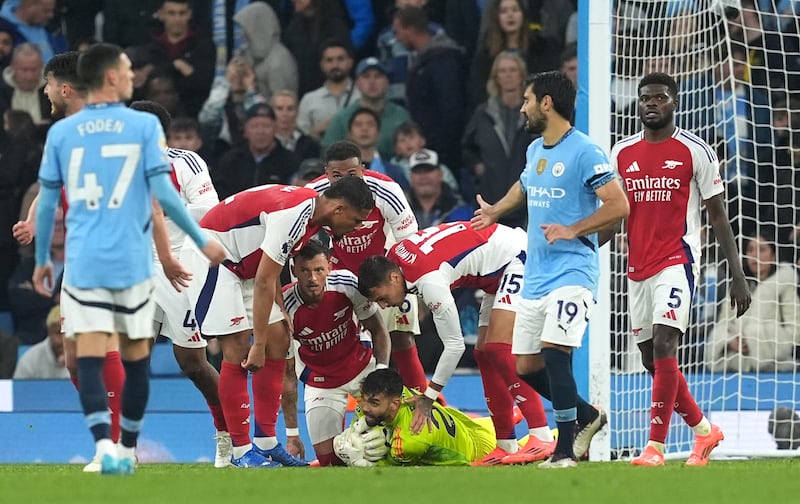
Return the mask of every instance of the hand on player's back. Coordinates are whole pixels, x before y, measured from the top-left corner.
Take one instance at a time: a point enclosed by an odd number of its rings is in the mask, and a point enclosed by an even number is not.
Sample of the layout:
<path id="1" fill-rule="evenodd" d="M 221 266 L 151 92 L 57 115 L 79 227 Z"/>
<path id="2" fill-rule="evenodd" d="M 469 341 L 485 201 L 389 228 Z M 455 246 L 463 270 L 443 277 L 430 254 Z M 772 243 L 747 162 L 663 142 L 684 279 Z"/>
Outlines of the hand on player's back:
<path id="1" fill-rule="evenodd" d="M 405 402 L 414 405 L 414 411 L 410 427 L 412 434 L 419 434 L 427 424 L 428 432 L 432 432 L 432 424 L 431 417 L 433 404 L 433 400 L 423 395 L 414 395 L 414 396 L 406 399 Z"/>
<path id="2" fill-rule="evenodd" d="M 224 248 L 219 243 L 212 239 L 211 238 L 205 246 L 204 246 L 202 250 L 205 256 L 209 259 L 210 263 L 210 267 L 216 267 L 224 261 L 226 257 L 226 253 Z"/>

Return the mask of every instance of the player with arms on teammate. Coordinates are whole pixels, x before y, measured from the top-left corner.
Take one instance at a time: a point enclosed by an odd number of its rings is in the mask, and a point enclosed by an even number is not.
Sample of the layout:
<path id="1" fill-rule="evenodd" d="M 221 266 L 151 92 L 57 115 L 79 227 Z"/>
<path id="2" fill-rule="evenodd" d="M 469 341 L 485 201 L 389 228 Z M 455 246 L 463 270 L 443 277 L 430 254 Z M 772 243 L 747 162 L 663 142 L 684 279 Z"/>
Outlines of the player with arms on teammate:
<path id="1" fill-rule="evenodd" d="M 679 104 L 677 83 L 665 73 L 651 73 L 642 78 L 638 86 L 640 119 L 643 125 L 642 131 L 617 143 L 611 151 L 611 162 L 624 184 L 631 210 L 627 221 L 629 302 L 632 333 L 642 355 L 643 365 L 653 377 L 650 434 L 647 446 L 640 456 L 632 460 L 633 465 L 659 466 L 664 464 L 664 446 L 673 411 L 677 412 L 695 432 L 695 444 L 686 465 L 702 466 L 707 464 L 710 453 L 724 437 L 720 428 L 710 423 L 693 399 L 684 376 L 678 368 L 677 351 L 679 342 L 689 323 L 691 301 L 696 283 L 701 252 L 701 207 L 705 206 L 712 227 L 731 271 L 730 303 L 740 317 L 748 308 L 751 300 L 732 231 L 725 209 L 723 183 L 719 173 L 719 162 L 713 149 L 697 136 L 675 125 L 674 113 Z"/>
<path id="2" fill-rule="evenodd" d="M 333 182 L 345 176 L 355 176 L 363 179 L 371 189 L 375 198 L 375 207 L 359 229 L 333 242 L 331 260 L 333 267 L 357 272 L 360 264 L 367 258 L 374 255 L 382 255 L 389 246 L 417 232 L 418 225 L 413 212 L 401 187 L 387 175 L 365 169 L 359 147 L 348 139 L 331 144 L 324 152 L 325 174 L 306 185 L 321 193 Z M 402 306 L 381 310 L 391 339 L 391 353 L 392 359 L 407 386 L 423 391 L 428 381 L 418 355 L 414 336 L 420 333 L 416 296 L 408 296 Z"/>
<path id="3" fill-rule="evenodd" d="M 131 62 L 119 47 L 109 44 L 98 44 L 87 50 L 78 60 L 78 74 L 89 90 L 85 109 L 53 125 L 48 134 L 39 175 L 41 187 L 36 216 L 36 266 L 33 279 L 36 290 L 46 295 L 46 281 L 52 282 L 52 267 L 47 261 L 55 209 L 63 184 L 70 207 L 67 219 L 66 261 L 62 304 L 68 308 L 71 317 L 69 337 L 76 337 L 80 397 L 87 423 L 95 439 L 102 473 L 133 473 L 133 454 L 149 393 L 148 365 L 154 303 L 152 298 L 153 280 L 151 242 L 151 191 L 166 211 L 216 265 L 224 259 L 224 249 L 205 236 L 183 206 L 171 183 L 165 149 L 164 133 L 154 116 L 127 109 L 122 102 L 130 98 L 133 90 Z M 121 355 L 126 375 L 123 391 L 120 448 L 110 440 L 108 403 L 102 373 L 108 338 L 115 332 L 119 334 Z"/>
<path id="4" fill-rule="evenodd" d="M 342 431 L 349 395 L 357 396 L 360 384 L 364 377 L 378 366 L 387 367 L 389 352 L 389 338 L 377 305 L 369 301 L 358 292 L 357 279 L 352 272 L 342 269 L 331 271 L 329 250 L 318 240 L 310 240 L 293 259 L 292 271 L 297 281 L 284 289 L 284 303 L 293 328 L 293 336 L 297 342 L 298 375 L 305 385 L 304 391 L 305 409 L 308 431 L 320 466 L 339 465 L 344 464 L 333 454 L 333 437 Z M 374 347 L 370 348 L 360 342 L 358 325 L 354 319 L 354 314 L 371 335 Z"/>
<path id="5" fill-rule="evenodd" d="M 522 274 L 524 269 L 526 239 L 524 231 L 495 224 L 481 231 L 473 231 L 467 222 L 453 222 L 425 229 L 396 244 L 383 256 L 374 256 L 366 260 L 359 270 L 359 289 L 365 296 L 383 306 L 398 306 L 408 293 L 418 295 L 433 314 L 434 322 L 444 347 L 433 376 L 423 395 L 409 399 L 416 403 L 412 428 L 414 433 L 424 430 L 426 422 L 430 425 L 433 402 L 451 377 L 465 348 L 456 304 L 452 291 L 459 288 L 480 288 L 486 292 L 480 308 L 478 349 L 488 358 L 478 360 L 488 406 L 497 435 L 497 449 L 478 461 L 476 465 L 493 465 L 503 463 L 504 458 L 517 452 L 519 448 L 515 435 L 513 407 L 516 400 L 527 420 L 531 436 L 525 450 L 509 463 L 523 463 L 546 457 L 552 452 L 552 439 L 539 395 L 516 376 L 510 346 L 515 314 L 521 289 Z"/>
<path id="6" fill-rule="evenodd" d="M 525 167 L 518 181 L 499 202 L 489 206 L 478 194 L 479 207 L 471 224 L 478 230 L 495 222 L 501 215 L 526 203 L 528 208 L 528 242 L 523 291 L 514 328 L 513 353 L 517 355 L 517 373 L 538 392 L 552 401 L 559 434 L 555 451 L 540 467 L 547 468 L 573 467 L 586 451 L 593 436 L 607 421 L 605 413 L 595 409 L 578 395 L 571 365 L 572 349 L 579 347 L 595 302 L 599 271 L 597 231 L 617 225 L 628 213 L 628 205 L 621 187 L 610 168 L 606 155 L 590 138 L 575 129 L 570 121 L 574 111 L 576 90 L 570 80 L 561 72 L 546 72 L 533 75 L 526 80 L 521 113 L 525 115 L 527 132 L 542 134 L 528 146 Z"/>
<path id="7" fill-rule="evenodd" d="M 281 291 L 280 274 L 289 257 L 294 255 L 325 225 L 337 237 L 355 230 L 374 207 L 372 192 L 360 178 L 346 177 L 332 185 L 322 196 L 311 189 L 279 185 L 258 186 L 230 196 L 211 209 L 200 222 L 201 227 L 226 249 L 229 259 L 220 267 L 207 268 L 196 247 L 187 239 L 181 251 L 181 262 L 194 276 L 188 290 L 202 336 L 219 338 L 223 356 L 219 382 L 220 400 L 233 446 L 232 463 L 239 467 L 270 467 L 278 464 L 296 466 L 308 464 L 291 456 L 277 440 L 275 429 L 280 405 L 286 357 L 290 342 L 290 320 L 285 312 Z M 253 394 L 256 423 L 255 438 L 251 444 L 250 431 L 250 400 L 248 392 L 248 371 L 253 373 Z"/>
<path id="8" fill-rule="evenodd" d="M 415 411 L 408 401 L 416 395 L 403 385 L 403 381 L 397 372 L 391 369 L 381 369 L 368 374 L 361 385 L 360 403 L 353 423 L 350 428 L 336 437 L 337 454 L 354 466 L 395 465 L 468 465 L 482 459 L 495 448 L 495 434 L 488 418 L 472 419 L 455 408 L 434 404 L 432 409 L 431 428 L 415 434 L 411 428 Z M 354 436 L 362 436 L 363 442 L 359 443 Z M 376 426 L 382 426 L 388 435 Z"/>

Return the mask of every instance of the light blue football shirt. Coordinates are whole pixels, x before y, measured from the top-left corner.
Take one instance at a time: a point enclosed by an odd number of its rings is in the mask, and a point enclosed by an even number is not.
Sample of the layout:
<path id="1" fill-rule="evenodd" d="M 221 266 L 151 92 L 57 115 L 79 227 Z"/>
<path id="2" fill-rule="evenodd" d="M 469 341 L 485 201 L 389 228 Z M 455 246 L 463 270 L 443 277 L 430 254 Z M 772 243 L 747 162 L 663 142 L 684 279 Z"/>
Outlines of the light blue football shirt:
<path id="1" fill-rule="evenodd" d="M 148 176 L 170 171 L 163 131 L 155 115 L 129 109 L 121 103 L 89 104 L 78 113 L 58 121 L 49 130 L 39 174 L 40 183 L 49 188 L 65 187 L 68 205 L 66 220 L 66 253 L 65 284 L 79 288 L 98 288 L 121 289 L 133 286 L 151 277 L 153 272 L 151 225 L 152 207 Z"/>
<path id="2" fill-rule="evenodd" d="M 520 177 L 521 184 L 526 193 L 528 212 L 528 256 L 526 261 L 523 297 L 527 299 L 537 299 L 562 286 L 584 286 L 596 294 L 599 271 L 597 234 L 583 236 L 570 241 L 560 240 L 551 245 L 546 240 L 540 225 L 545 224 L 571 225 L 593 214 L 599 207 L 600 201 L 595 193 L 596 189 L 614 180 L 607 156 L 589 137 L 573 128 L 555 146 L 544 146 L 542 138 L 535 139 L 529 146 L 526 155 L 526 165 Z"/>

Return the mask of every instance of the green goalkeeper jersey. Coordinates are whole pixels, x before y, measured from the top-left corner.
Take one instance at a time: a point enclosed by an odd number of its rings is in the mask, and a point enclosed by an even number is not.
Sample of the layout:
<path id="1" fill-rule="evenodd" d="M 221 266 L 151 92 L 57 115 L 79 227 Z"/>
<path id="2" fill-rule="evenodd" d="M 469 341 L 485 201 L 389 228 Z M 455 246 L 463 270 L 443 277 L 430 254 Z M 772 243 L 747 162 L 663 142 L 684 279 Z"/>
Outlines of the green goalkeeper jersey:
<path id="1" fill-rule="evenodd" d="M 495 448 L 496 440 L 491 424 L 487 426 L 477 422 L 455 408 L 447 407 L 434 403 L 431 417 L 432 427 L 430 433 L 426 427 L 418 434 L 411 434 L 410 425 L 414 410 L 412 406 L 404 401 L 393 422 L 385 427 L 392 428 L 390 453 L 378 464 L 383 465 L 467 465 L 471 462 L 481 459 Z M 413 395 L 408 389 L 404 388 L 403 401 Z M 356 416 L 364 416 L 359 407 L 356 412 Z"/>

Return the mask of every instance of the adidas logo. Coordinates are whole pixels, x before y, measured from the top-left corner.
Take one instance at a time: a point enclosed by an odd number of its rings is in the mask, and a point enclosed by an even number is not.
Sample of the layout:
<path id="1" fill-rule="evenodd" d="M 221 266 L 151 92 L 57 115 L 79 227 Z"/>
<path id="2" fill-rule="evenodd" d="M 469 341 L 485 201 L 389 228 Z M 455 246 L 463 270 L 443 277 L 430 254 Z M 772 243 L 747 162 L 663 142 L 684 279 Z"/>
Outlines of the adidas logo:
<path id="1" fill-rule="evenodd" d="M 674 309 L 671 309 L 662 316 L 664 318 L 672 320 L 677 320 L 677 318 Z"/>
<path id="2" fill-rule="evenodd" d="M 403 314 L 404 315 L 399 315 L 396 319 L 396 324 L 400 324 L 407 325 L 410 323 L 408 318 L 407 315 Z"/>
<path id="3" fill-rule="evenodd" d="M 200 342 L 201 340 L 201 338 L 199 332 L 194 332 L 194 334 L 190 337 L 188 341 L 191 342 Z"/>
<path id="4" fill-rule="evenodd" d="M 510 295 L 507 294 L 500 298 L 500 299 L 498 302 L 501 304 L 508 304 L 508 305 L 512 304 L 511 300 Z"/>
<path id="5" fill-rule="evenodd" d="M 314 331 L 311 328 L 305 327 L 299 332 L 299 336 L 303 336 L 303 337 L 311 335 Z"/>
<path id="6" fill-rule="evenodd" d="M 663 425 L 663 422 L 659 416 L 655 416 L 655 417 L 651 419 L 651 424 L 662 425 Z"/>
<path id="7" fill-rule="evenodd" d="M 635 161 L 626 169 L 626 173 L 639 172 L 641 171 L 637 161 Z"/>

